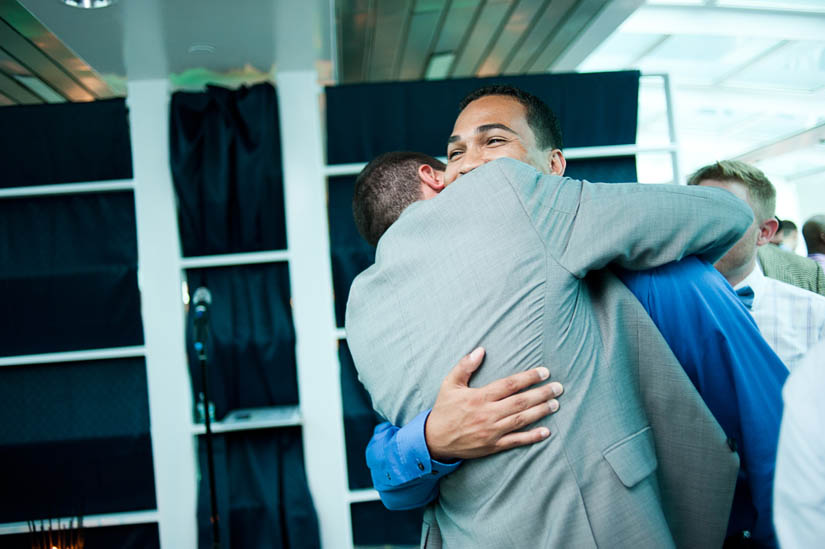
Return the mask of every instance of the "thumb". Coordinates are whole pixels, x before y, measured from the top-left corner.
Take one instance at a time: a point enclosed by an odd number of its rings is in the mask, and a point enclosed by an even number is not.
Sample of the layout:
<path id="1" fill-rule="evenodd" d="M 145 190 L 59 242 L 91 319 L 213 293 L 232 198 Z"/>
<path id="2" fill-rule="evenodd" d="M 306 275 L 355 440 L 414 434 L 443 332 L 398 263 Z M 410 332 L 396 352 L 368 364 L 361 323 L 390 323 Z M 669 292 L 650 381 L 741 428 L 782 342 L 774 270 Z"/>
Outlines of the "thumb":
<path id="1" fill-rule="evenodd" d="M 485 354 L 484 348 L 478 347 L 469 354 L 463 357 L 448 375 L 448 379 L 455 385 L 464 386 L 468 386 L 470 379 L 474 372 L 478 369 L 482 362 Z"/>

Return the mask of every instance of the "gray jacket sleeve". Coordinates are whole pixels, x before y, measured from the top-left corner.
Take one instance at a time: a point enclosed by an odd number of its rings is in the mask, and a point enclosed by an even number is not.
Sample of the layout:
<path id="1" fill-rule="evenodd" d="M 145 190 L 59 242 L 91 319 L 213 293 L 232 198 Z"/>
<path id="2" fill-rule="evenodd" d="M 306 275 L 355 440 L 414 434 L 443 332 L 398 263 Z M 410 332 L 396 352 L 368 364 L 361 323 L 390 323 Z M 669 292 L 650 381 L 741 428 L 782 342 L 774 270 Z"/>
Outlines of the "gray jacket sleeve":
<path id="1" fill-rule="evenodd" d="M 754 218 L 749 206 L 729 192 L 715 188 L 672 185 L 597 184 L 554 176 L 542 175 L 524 164 L 511 161 L 499 163 L 505 177 L 519 195 L 526 211 L 552 256 L 574 276 L 583 277 L 588 271 L 602 268 L 614 262 L 629 269 L 638 270 L 652 268 L 693 254 L 712 263 L 719 259 L 745 232 Z"/>

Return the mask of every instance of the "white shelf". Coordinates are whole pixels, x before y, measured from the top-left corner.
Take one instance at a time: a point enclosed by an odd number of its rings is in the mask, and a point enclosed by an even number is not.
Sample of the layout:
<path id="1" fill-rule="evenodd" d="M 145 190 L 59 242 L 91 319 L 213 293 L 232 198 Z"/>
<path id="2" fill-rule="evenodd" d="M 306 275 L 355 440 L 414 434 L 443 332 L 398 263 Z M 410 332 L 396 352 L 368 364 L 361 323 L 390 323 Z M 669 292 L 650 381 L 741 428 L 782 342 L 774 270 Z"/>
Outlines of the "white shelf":
<path id="1" fill-rule="evenodd" d="M 222 421 L 211 423 L 212 433 L 219 433 L 300 426 L 303 422 L 299 406 L 282 406 L 263 408 L 242 409 L 233 411 Z M 198 423 L 192 426 L 192 433 L 198 435 L 205 434 L 205 424 Z"/>
<path id="2" fill-rule="evenodd" d="M 73 351 L 41 354 L 25 355 L 6 357 L 0 358 L 0 367 L 7 366 L 16 366 L 38 364 L 111 359 L 141 357 L 145 356 L 145 350 L 144 346 L 131 346 L 125 347 Z"/>
<path id="3" fill-rule="evenodd" d="M 270 263 L 285 262 L 289 260 L 289 250 L 279 250 L 277 251 L 269 251 L 227 254 L 181 258 L 181 267 L 186 269 L 218 267 L 244 265 Z"/>
<path id="4" fill-rule="evenodd" d="M 154 523 L 159 521 L 159 513 L 155 510 L 148 511 L 141 511 L 95 515 L 87 516 L 83 517 L 82 528 L 89 528 L 137 524 Z M 12 523 L 0 524 L 0 535 L 16 534 L 29 532 L 29 527 L 27 522 Z M 68 525 L 70 519 L 66 517 L 52 521 L 53 528 L 57 528 L 58 523 L 62 526 Z M 40 520 L 36 521 L 38 528 L 40 525 Z"/>
<path id="5" fill-rule="evenodd" d="M 348 495 L 348 499 L 350 503 L 360 503 L 365 502 L 380 501 L 380 496 L 377 490 L 373 489 L 362 489 L 360 490 L 350 490 Z"/>
<path id="6" fill-rule="evenodd" d="M 0 189 L 0 199 L 5 198 L 34 197 L 32 196 L 50 196 L 68 194 L 95 193 L 104 192 L 114 192 L 134 189 L 134 183 L 130 180 L 116 180 L 112 181 L 107 181 L 83 183 L 69 183 L 37 186 L 19 187 L 4 189 Z"/>

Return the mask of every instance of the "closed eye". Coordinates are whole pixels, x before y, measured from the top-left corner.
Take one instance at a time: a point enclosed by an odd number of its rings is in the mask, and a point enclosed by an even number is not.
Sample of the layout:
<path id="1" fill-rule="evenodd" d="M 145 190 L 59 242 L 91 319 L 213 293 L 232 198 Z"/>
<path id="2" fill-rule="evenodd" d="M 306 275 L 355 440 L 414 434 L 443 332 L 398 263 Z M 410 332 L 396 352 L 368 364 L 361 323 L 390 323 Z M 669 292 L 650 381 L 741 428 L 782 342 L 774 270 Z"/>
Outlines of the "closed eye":
<path id="1" fill-rule="evenodd" d="M 463 151 L 460 149 L 455 149 L 452 151 L 448 152 L 448 161 L 456 159 Z"/>

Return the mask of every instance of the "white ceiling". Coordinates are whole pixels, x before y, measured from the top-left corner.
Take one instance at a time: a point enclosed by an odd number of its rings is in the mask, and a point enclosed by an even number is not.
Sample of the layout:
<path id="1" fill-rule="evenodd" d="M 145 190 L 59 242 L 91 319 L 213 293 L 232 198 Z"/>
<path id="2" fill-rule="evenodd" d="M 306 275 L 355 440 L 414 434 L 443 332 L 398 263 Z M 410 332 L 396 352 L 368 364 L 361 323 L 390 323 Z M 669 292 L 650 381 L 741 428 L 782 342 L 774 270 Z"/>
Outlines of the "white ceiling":
<path id="1" fill-rule="evenodd" d="M 684 171 L 688 172 L 717 159 L 739 157 L 825 122 L 825 0 L 647 0 L 577 68 L 585 71 L 637 68 L 646 73 L 669 73 L 673 83 L 676 120 L 681 147 Z M 768 150 L 781 151 L 752 160 L 781 185 L 804 177 L 808 182 L 816 173 L 825 181 L 825 146 L 816 142 L 786 153 L 781 147 Z M 640 97 L 639 143 L 654 144 L 667 140 L 667 119 L 661 83 L 654 79 L 645 79 Z M 639 159 L 640 178 L 653 182 L 668 181 L 672 177 L 669 159 L 662 155 Z"/>
<path id="2" fill-rule="evenodd" d="M 107 8 L 89 10 L 70 7 L 56 0 L 18 0 L 22 5 L 107 80 L 166 78 L 171 75 L 184 76 L 189 72 L 204 73 L 253 72 L 270 73 L 274 65 L 299 59 L 308 59 L 306 68 L 314 68 L 316 60 L 331 60 L 330 35 L 331 8 L 327 0 L 274 1 L 268 0 L 122 0 Z M 308 28 L 312 36 L 297 36 L 297 32 L 305 33 Z"/>

